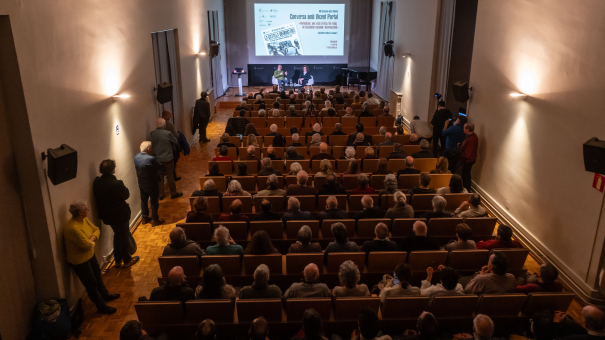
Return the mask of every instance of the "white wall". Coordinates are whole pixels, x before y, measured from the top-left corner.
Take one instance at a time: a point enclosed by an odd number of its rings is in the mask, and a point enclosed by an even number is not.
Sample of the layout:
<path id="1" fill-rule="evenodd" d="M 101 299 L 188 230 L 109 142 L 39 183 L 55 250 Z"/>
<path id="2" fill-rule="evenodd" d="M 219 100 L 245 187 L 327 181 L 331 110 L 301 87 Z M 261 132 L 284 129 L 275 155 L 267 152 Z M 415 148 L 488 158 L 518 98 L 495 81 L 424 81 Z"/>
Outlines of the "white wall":
<path id="1" fill-rule="evenodd" d="M 605 32 L 605 2 L 598 0 L 584 0 L 572 2 L 546 0 L 536 1 L 513 0 L 505 1 L 479 0 L 470 83 L 474 90 L 469 117 L 476 125 L 476 131 L 480 139 L 478 161 L 473 170 L 473 179 L 516 223 L 519 230 L 588 293 L 595 279 L 603 243 L 603 236 L 598 231 L 603 194 L 591 187 L 593 175 L 584 170 L 582 144 L 591 137 L 605 138 L 603 112 L 605 105 L 605 70 L 603 63 Z M 530 95 L 526 100 L 511 100 L 511 92 L 522 92 Z"/>
<path id="2" fill-rule="evenodd" d="M 431 85 L 436 28 L 439 10 L 439 0 L 401 0 L 396 2 L 395 36 L 394 41 L 396 54 L 395 59 L 393 83 L 392 87 L 393 91 L 403 93 L 402 100 L 402 113 L 405 118 L 411 121 L 414 115 L 418 115 L 422 119 L 427 120 L 429 111 L 429 102 L 431 98 Z M 410 53 L 412 57 L 404 58 L 400 57 L 404 53 Z"/>
<path id="3" fill-rule="evenodd" d="M 50 185 L 50 197 L 45 198 L 45 206 L 32 208 L 45 209 L 49 222 L 54 215 L 56 227 L 50 223 L 48 229 L 59 237 L 52 240 L 54 248 L 53 254 L 44 253 L 37 256 L 53 256 L 64 280 L 61 284 L 63 289 L 59 294 L 73 300 L 83 289 L 65 265 L 63 257 L 64 252 L 61 236 L 62 228 L 68 218 L 67 210 L 70 202 L 76 199 L 86 199 L 92 202 L 91 182 L 98 173 L 98 165 L 101 160 L 111 158 L 117 161 L 116 176 L 124 181 L 131 193 L 129 202 L 135 218 L 140 210 L 140 200 L 133 160 L 141 142 L 149 138 L 157 113 L 152 91 L 155 80 L 150 32 L 178 28 L 179 38 L 184 118 L 176 123 L 182 132 L 190 136 L 190 111 L 199 93 L 210 86 L 209 60 L 195 54 L 202 49 L 208 50 L 207 10 L 219 10 L 222 23 L 224 18 L 222 0 L 189 1 L 183 0 L 169 2 L 157 0 L 130 2 L 112 0 L 104 1 L 30 1 L 6 0 L 0 3 L 0 15 L 9 15 L 14 37 L 38 166 L 38 177 L 30 180 L 38 181 L 45 191 L 44 166 L 38 155 L 49 147 L 54 148 L 64 143 L 78 150 L 78 175 L 76 179 L 56 186 Z M 101 239 L 98 244 L 97 255 L 100 260 L 111 251 L 111 229 L 103 225 Z M 113 101 L 111 97 L 114 93 L 129 94 L 130 99 Z M 116 136 L 115 127 L 120 124 L 120 134 Z M 50 199 L 54 208 L 51 215 Z M 100 226 L 100 221 L 95 218 L 94 222 Z M 224 38 L 224 25 L 220 33 Z"/>
<path id="4" fill-rule="evenodd" d="M 381 0 L 373 0 L 372 9 L 372 15 L 371 38 L 371 46 L 370 63 L 370 67 L 378 70 L 378 60 L 379 55 L 382 51 L 382 42 L 379 42 L 380 32 L 381 3 Z"/>

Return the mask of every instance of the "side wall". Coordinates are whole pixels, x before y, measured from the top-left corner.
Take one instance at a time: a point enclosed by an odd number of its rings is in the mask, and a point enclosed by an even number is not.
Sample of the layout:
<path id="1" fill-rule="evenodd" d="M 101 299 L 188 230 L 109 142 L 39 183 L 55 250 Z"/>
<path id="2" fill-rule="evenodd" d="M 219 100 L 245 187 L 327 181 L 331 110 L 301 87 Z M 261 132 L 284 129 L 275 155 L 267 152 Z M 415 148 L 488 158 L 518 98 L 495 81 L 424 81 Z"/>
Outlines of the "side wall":
<path id="1" fill-rule="evenodd" d="M 597 0 L 583 0 L 575 2 L 573 6 L 563 2 L 510 0 L 506 1 L 479 0 L 470 82 L 475 91 L 470 103 L 469 117 L 476 125 L 476 131 L 480 139 L 478 161 L 473 170 L 473 178 L 480 191 L 488 195 L 503 214 L 507 215 L 521 234 L 563 270 L 564 274 L 588 295 L 594 286 L 603 244 L 602 227 L 599 222 L 604 195 L 591 187 L 593 175 L 584 170 L 582 144 L 591 137 L 605 138 L 605 125 L 602 109 L 605 105 L 604 91 L 603 44 L 605 40 L 604 2 Z M 525 99 L 512 100 L 512 92 L 522 92 L 529 96 Z"/>

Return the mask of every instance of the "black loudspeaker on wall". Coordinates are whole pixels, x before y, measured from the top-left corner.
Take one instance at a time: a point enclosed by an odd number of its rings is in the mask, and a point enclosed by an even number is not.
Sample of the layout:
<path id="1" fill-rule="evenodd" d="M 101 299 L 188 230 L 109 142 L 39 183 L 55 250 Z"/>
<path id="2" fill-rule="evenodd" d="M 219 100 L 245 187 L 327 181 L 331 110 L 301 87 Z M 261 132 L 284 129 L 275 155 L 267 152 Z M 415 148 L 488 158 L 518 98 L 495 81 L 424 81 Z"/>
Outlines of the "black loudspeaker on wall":
<path id="1" fill-rule="evenodd" d="M 468 83 L 466 82 L 458 81 L 460 82 L 453 83 L 453 92 L 455 100 L 459 102 L 464 103 L 469 99 L 469 91 Z"/>
<path id="2" fill-rule="evenodd" d="M 77 174 L 77 151 L 65 144 L 62 144 L 61 147 L 53 149 L 48 148 L 46 157 L 48 157 L 48 176 L 52 183 L 55 185 L 62 183 L 75 178 Z"/>
<path id="3" fill-rule="evenodd" d="M 583 144 L 583 151 L 585 170 L 589 172 L 597 173 L 605 176 L 605 141 L 602 141 L 595 137 L 589 140 Z"/>
<path id="4" fill-rule="evenodd" d="M 216 42 L 211 40 L 210 43 L 210 49 L 209 51 L 210 57 L 214 57 L 218 55 L 219 54 L 219 50 L 220 44 Z"/>
<path id="5" fill-rule="evenodd" d="M 156 97 L 158 102 L 162 104 L 172 101 L 172 84 L 164 82 L 163 84 L 158 84 Z"/>
<path id="6" fill-rule="evenodd" d="M 394 41 L 391 40 L 384 43 L 384 50 L 385 56 L 390 57 L 392 57 L 394 52 L 393 51 L 393 45 Z"/>

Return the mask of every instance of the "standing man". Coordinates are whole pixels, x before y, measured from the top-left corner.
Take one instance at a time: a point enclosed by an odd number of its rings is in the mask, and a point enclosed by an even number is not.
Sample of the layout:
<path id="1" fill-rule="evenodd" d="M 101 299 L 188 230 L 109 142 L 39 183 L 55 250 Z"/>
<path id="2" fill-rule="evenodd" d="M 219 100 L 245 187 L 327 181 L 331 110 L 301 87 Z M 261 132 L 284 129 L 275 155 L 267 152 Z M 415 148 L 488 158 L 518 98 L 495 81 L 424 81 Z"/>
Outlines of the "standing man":
<path id="1" fill-rule="evenodd" d="M 460 150 L 457 149 L 460 145 L 465 139 L 466 135 L 464 131 L 464 127 L 467 122 L 467 117 L 463 116 L 459 116 L 455 122 L 455 125 L 449 127 L 449 120 L 445 124 L 444 129 L 442 132 L 442 138 L 446 138 L 445 149 L 443 155 L 448 159 L 449 163 L 449 169 L 452 173 L 456 173 L 457 166 L 460 155 Z"/>
<path id="2" fill-rule="evenodd" d="M 445 108 L 446 103 L 443 101 L 438 101 L 438 109 L 433 115 L 431 122 L 430 122 L 433 127 L 433 149 L 435 157 L 438 157 L 439 153 L 438 154 L 439 148 L 438 146 L 440 142 L 442 152 L 445 149 L 446 137 L 442 136 L 442 132 L 444 128 L 446 122 L 453 117 L 452 113 L 449 110 Z"/>
<path id="3" fill-rule="evenodd" d="M 470 192 L 471 182 L 471 171 L 472 167 L 475 163 L 477 158 L 478 144 L 478 137 L 474 132 L 474 128 L 475 128 L 473 123 L 468 123 L 464 125 L 464 132 L 466 136 L 460 147 L 461 151 L 461 156 L 459 162 L 463 164 L 459 165 L 457 170 L 461 171 L 461 175 L 463 180 L 463 184 L 469 193 Z"/>
<path id="4" fill-rule="evenodd" d="M 110 226 L 114 233 L 113 247 L 114 251 L 115 265 L 117 267 L 123 266 L 124 268 L 132 266 L 139 261 L 139 256 L 130 257 L 130 240 L 132 237 L 130 233 L 129 224 L 131 213 L 130 207 L 126 201 L 129 197 L 129 191 L 122 181 L 116 179 L 115 175 L 116 162 L 110 159 L 105 159 L 100 165 L 100 170 L 101 176 L 95 178 L 93 185 L 93 192 L 99 216 L 105 224 Z"/>
<path id="5" fill-rule="evenodd" d="M 174 124 L 171 121 L 172 115 L 171 111 L 165 109 L 162 113 L 162 117 L 166 122 L 166 130 L 172 133 L 174 137 L 178 140 L 179 139 L 179 135 Z M 181 178 L 177 176 L 176 171 L 176 167 L 178 160 L 180 157 L 180 147 L 178 147 L 173 151 L 174 153 L 174 180 L 178 182 Z"/>
<path id="6" fill-rule="evenodd" d="M 182 193 L 176 191 L 176 185 L 174 179 L 174 166 L 173 145 L 178 147 L 178 141 L 170 132 L 165 129 L 166 123 L 163 118 L 158 118 L 156 125 L 157 129 L 150 133 L 153 152 L 157 160 L 161 164 L 162 168 L 160 171 L 159 196 L 160 200 L 164 199 L 165 194 L 164 189 L 164 173 L 167 179 L 169 188 L 171 193 L 171 200 L 182 196 Z"/>
<path id="7" fill-rule="evenodd" d="M 194 109 L 194 116 L 192 130 L 192 134 L 194 134 L 196 129 L 199 127 L 199 139 L 200 143 L 205 143 L 210 141 L 206 135 L 206 130 L 211 114 L 209 101 L 208 103 L 207 98 L 207 94 L 205 91 L 201 93 L 201 98 L 196 101 Z"/>
<path id="8" fill-rule="evenodd" d="M 156 158 L 151 155 L 151 149 L 152 143 L 149 141 L 145 141 L 141 143 L 140 148 L 141 152 L 136 155 L 134 159 L 140 192 L 141 200 L 141 208 L 143 223 L 146 224 L 150 222 L 152 223 L 152 227 L 163 224 L 165 220 L 160 220 L 158 213 L 159 204 L 158 200 L 159 194 L 159 184 L 160 180 L 159 173 L 161 169 L 161 164 L 157 162 Z M 150 218 L 149 213 L 148 201 L 150 202 L 152 213 Z"/>
<path id="9" fill-rule="evenodd" d="M 277 79 L 281 90 L 283 91 L 285 87 L 285 76 L 287 75 L 287 71 L 283 71 L 282 69 L 282 65 L 278 65 L 277 68 L 278 69 L 274 71 L 274 77 Z"/>
<path id="10" fill-rule="evenodd" d="M 307 65 L 304 65 L 303 68 L 303 72 L 299 78 L 299 82 L 302 86 L 306 86 L 308 81 L 312 78 L 311 74 L 307 71 L 309 70 Z"/>

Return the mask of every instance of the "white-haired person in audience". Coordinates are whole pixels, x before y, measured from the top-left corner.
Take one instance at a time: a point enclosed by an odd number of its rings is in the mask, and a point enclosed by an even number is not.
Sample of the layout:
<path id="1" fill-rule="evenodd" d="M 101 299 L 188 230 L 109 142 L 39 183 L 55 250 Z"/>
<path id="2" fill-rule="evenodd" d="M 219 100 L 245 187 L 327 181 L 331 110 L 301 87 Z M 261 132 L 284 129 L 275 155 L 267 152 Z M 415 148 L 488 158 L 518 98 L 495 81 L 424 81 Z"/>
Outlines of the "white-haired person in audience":
<path id="1" fill-rule="evenodd" d="M 239 293 L 239 299 L 256 299 L 277 298 L 281 298 L 282 292 L 280 288 L 275 285 L 269 285 L 268 282 L 270 278 L 270 271 L 268 266 L 264 264 L 260 264 L 256 269 L 253 274 L 254 280 L 253 284 L 249 286 L 242 287 Z"/>
<path id="2" fill-rule="evenodd" d="M 345 110 L 345 115 L 344 113 L 343 117 L 355 117 L 353 109 L 351 107 L 347 107 Z"/>
<path id="3" fill-rule="evenodd" d="M 404 263 L 401 263 L 396 266 L 395 271 L 395 275 L 398 280 L 398 283 L 394 284 L 393 280 L 389 280 L 387 284 L 381 291 L 379 295 L 382 304 L 387 297 L 402 296 L 416 296 L 420 295 L 420 289 L 409 284 L 413 274 L 412 268 L 408 264 Z"/>
<path id="4" fill-rule="evenodd" d="M 251 196 L 251 194 L 243 189 L 241 184 L 239 181 L 232 179 L 229 183 L 227 189 L 223 195 L 224 196 Z"/>
<path id="5" fill-rule="evenodd" d="M 288 221 L 311 220 L 313 220 L 311 213 L 307 211 L 300 211 L 300 204 L 299 200 L 295 197 L 290 197 L 288 200 L 288 212 L 283 215 L 282 220 L 283 224 L 286 225 Z"/>
<path id="6" fill-rule="evenodd" d="M 214 180 L 213 179 L 209 179 L 204 182 L 202 190 L 197 190 L 193 192 L 191 196 L 194 197 L 202 196 L 207 197 L 218 197 L 219 199 L 219 205 L 223 206 L 222 205 L 221 203 L 223 194 L 216 189 Z"/>
<path id="7" fill-rule="evenodd" d="M 315 134 L 320 134 L 318 135 L 323 136 L 324 134 L 321 129 L 321 124 L 317 123 L 315 123 L 312 128 L 312 131 L 307 132 L 305 133 L 305 137 L 307 137 L 311 136 Z"/>
<path id="8" fill-rule="evenodd" d="M 440 282 L 441 283 L 433 285 L 431 284 L 434 271 L 432 267 L 427 267 L 427 278 L 421 282 L 420 295 L 426 296 L 457 295 L 464 294 L 464 290 L 462 286 L 458 281 L 458 273 L 453 268 L 440 265 L 438 267 Z"/>
<path id="9" fill-rule="evenodd" d="M 197 255 L 199 260 L 201 256 L 205 254 L 204 250 L 193 240 L 188 240 L 185 233 L 184 229 L 180 227 L 175 227 L 169 234 L 170 239 L 170 243 L 165 246 L 163 251 L 162 256 L 178 256 Z"/>
<path id="10" fill-rule="evenodd" d="M 259 117 L 263 118 L 267 116 L 266 111 L 265 109 L 259 109 L 258 112 L 258 117 Z"/>
<path id="11" fill-rule="evenodd" d="M 394 145 L 392 133 L 388 132 L 386 132 L 384 141 L 379 144 L 379 148 L 381 146 L 387 146 Z"/>
<path id="12" fill-rule="evenodd" d="M 397 178 L 401 175 L 412 175 L 421 174 L 420 170 L 416 169 L 415 168 L 415 162 L 413 157 L 409 156 L 406 159 L 406 165 L 405 169 L 400 169 L 397 173 Z"/>
<path id="13" fill-rule="evenodd" d="M 278 131 L 278 126 L 276 124 L 272 124 L 270 127 L 270 133 L 267 134 L 267 136 L 277 136 L 279 134 Z"/>
<path id="14" fill-rule="evenodd" d="M 206 250 L 207 255 L 243 255 L 243 247 L 235 243 L 235 242 L 231 237 L 229 231 L 225 226 L 219 225 L 219 227 L 214 230 L 214 237 L 218 245 L 207 246 Z"/>
<path id="15" fill-rule="evenodd" d="M 311 141 L 309 143 L 308 141 L 307 149 L 307 153 L 310 154 L 310 148 L 313 147 L 319 147 L 319 146 L 321 143 L 321 135 L 317 134 L 313 134 L 311 137 Z"/>
<path id="16" fill-rule="evenodd" d="M 340 159 L 355 160 L 356 158 L 355 159 L 356 152 L 355 147 L 351 146 L 347 146 L 349 147 L 346 147 L 344 154 Z"/>
<path id="17" fill-rule="evenodd" d="M 162 285 L 153 289 L 150 295 L 150 301 L 176 301 L 183 302 L 195 299 L 195 292 L 191 289 L 187 283 L 183 268 L 179 266 L 174 266 L 169 272 L 164 282 L 164 285 Z"/>
<path id="18" fill-rule="evenodd" d="M 282 216 L 273 212 L 272 211 L 272 204 L 269 200 L 265 199 L 263 199 L 260 204 L 260 209 L 261 209 L 260 213 L 255 214 L 254 219 L 256 221 L 281 221 Z"/>
<path id="19" fill-rule="evenodd" d="M 279 108 L 274 108 L 272 111 L 272 116 L 275 117 L 280 117 L 281 115 L 281 110 L 280 112 Z"/>
<path id="20" fill-rule="evenodd" d="M 291 146 L 296 147 L 300 147 L 305 146 L 301 143 L 300 142 L 300 137 L 298 133 L 294 133 L 293 135 L 292 133 L 292 142 Z"/>
<path id="21" fill-rule="evenodd" d="M 353 147 L 364 146 L 372 146 L 372 144 L 366 137 L 364 133 L 360 132 L 356 135 L 354 142 L 352 144 Z"/>
<path id="22" fill-rule="evenodd" d="M 434 250 L 440 250 L 440 246 L 438 242 L 432 237 L 427 236 L 428 229 L 426 223 L 420 221 L 416 221 L 413 226 L 413 235 L 405 237 L 400 247 L 402 251 L 408 252 L 408 255 L 411 251 Z"/>
<path id="23" fill-rule="evenodd" d="M 208 206 L 208 200 L 205 196 L 196 197 L 193 201 L 193 210 L 188 211 L 186 218 L 186 223 L 210 223 L 211 227 L 214 222 L 214 220 L 210 214 L 206 213 Z"/>
<path id="24" fill-rule="evenodd" d="M 100 230 L 87 217 L 90 210 L 88 204 L 84 201 L 75 201 L 69 205 L 69 211 L 72 217 L 67 223 L 63 230 L 63 239 L 66 252 L 65 259 L 70 265 L 85 288 L 90 299 L 96 306 L 97 312 L 105 314 L 112 314 L 116 312 L 115 308 L 107 305 L 107 302 L 120 298 L 120 294 L 110 294 L 106 288 L 102 279 L 101 271 L 95 253 L 95 247 L 100 235 Z"/>
<path id="25" fill-rule="evenodd" d="M 288 106 L 288 117 L 300 117 L 300 115 L 296 112 L 296 108 L 295 105 L 292 105 Z"/>
<path id="26" fill-rule="evenodd" d="M 369 180 L 370 182 L 368 175 L 364 173 L 360 173 L 357 178 L 357 181 L 359 186 L 351 191 L 352 196 L 353 195 L 368 195 L 373 194 L 375 193 L 375 189 L 369 186 Z"/>
<path id="27" fill-rule="evenodd" d="M 140 153 L 136 154 L 134 159 L 141 199 L 142 224 L 152 223 L 152 227 L 163 224 L 165 221 L 160 219 L 158 214 L 159 204 L 159 195 L 158 184 L 160 179 L 158 171 L 161 169 L 161 165 L 152 154 L 151 145 L 153 144 L 149 141 L 143 141 L 140 146 Z M 149 213 L 149 206 L 151 206 L 151 217 Z"/>
<path id="28" fill-rule="evenodd" d="M 292 175 L 296 176 L 298 173 L 299 172 L 303 170 L 301 164 L 297 162 L 295 162 L 290 165 L 290 173 L 289 171 L 287 175 Z"/>
<path id="29" fill-rule="evenodd" d="M 384 181 L 383 182 L 384 188 L 379 191 L 379 201 L 380 203 L 382 199 L 382 195 L 392 195 L 399 191 L 398 187 L 398 183 L 397 179 L 395 175 L 391 173 L 388 173 L 385 177 Z"/>
<path id="30" fill-rule="evenodd" d="M 328 153 L 329 148 L 327 143 L 323 142 L 319 144 L 319 153 L 311 157 L 309 163 L 310 167 L 312 165 L 312 161 L 317 160 L 322 160 L 326 159 L 331 160 L 336 160 L 333 156 Z"/>
<path id="31" fill-rule="evenodd" d="M 400 191 L 396 191 L 393 198 L 395 203 L 394 206 L 388 209 L 385 215 L 385 218 L 393 219 L 400 218 L 414 218 L 414 210 L 411 205 L 406 203 L 406 195 Z"/>
<path id="32" fill-rule="evenodd" d="M 313 243 L 311 242 L 312 238 L 312 231 L 310 227 L 304 224 L 298 231 L 297 236 L 297 241 L 290 246 L 287 253 L 321 253 L 322 251 L 320 244 L 317 242 Z"/>
<path id="33" fill-rule="evenodd" d="M 386 126 L 381 126 L 379 129 L 379 135 L 384 135 L 382 136 L 386 135 L 386 134 L 388 131 Z"/>
<path id="34" fill-rule="evenodd" d="M 326 284 L 318 282 L 320 274 L 318 266 L 314 263 L 310 263 L 304 268 L 303 272 L 304 280 L 301 282 L 295 282 L 287 289 L 282 297 L 282 302 L 285 304 L 288 298 L 310 298 L 333 297 L 332 293 Z"/>
<path id="35" fill-rule="evenodd" d="M 443 196 L 437 195 L 433 197 L 432 202 L 433 211 L 428 211 L 420 215 L 420 218 L 426 218 L 428 223 L 431 218 L 447 218 L 453 216 L 449 213 L 444 211 L 447 204 L 446 200 Z"/>
<path id="36" fill-rule="evenodd" d="M 278 187 L 279 183 L 278 178 L 275 174 L 272 174 L 267 177 L 267 181 L 266 182 L 267 186 L 266 189 L 262 190 L 257 193 L 257 196 L 281 196 L 285 197 L 286 195 L 286 191 Z"/>
<path id="37" fill-rule="evenodd" d="M 234 144 L 230 142 L 230 137 L 228 133 L 224 133 L 221 137 L 221 144 L 220 142 L 217 146 L 217 148 L 219 148 L 224 145 L 230 148 L 234 148 L 238 147 Z"/>
<path id="38" fill-rule="evenodd" d="M 360 272 L 356 264 L 352 260 L 347 260 L 342 263 L 339 268 L 338 277 L 340 282 L 340 286 L 334 287 L 333 292 L 334 296 L 336 297 L 371 296 L 370 292 L 366 284 L 359 284 L 360 276 Z"/>
<path id="39" fill-rule="evenodd" d="M 315 175 L 315 178 L 320 177 L 325 177 L 329 174 L 334 172 L 333 170 L 331 161 L 328 159 L 324 159 L 320 161 L 319 170 Z"/>
<path id="40" fill-rule="evenodd" d="M 229 214 L 224 213 L 219 216 L 218 221 L 242 221 L 249 222 L 249 220 L 248 216 L 240 214 L 243 206 L 243 204 L 240 199 L 236 199 L 232 201 L 230 205 L 230 209 L 231 213 Z"/>
<path id="41" fill-rule="evenodd" d="M 332 102 L 328 100 L 327 99 L 324 103 L 324 105 L 325 107 L 320 110 L 320 114 L 319 115 L 323 117 L 327 116 L 328 109 L 332 108 Z"/>
<path id="42" fill-rule="evenodd" d="M 196 299 L 234 299 L 237 297 L 237 293 L 233 286 L 227 284 L 221 267 L 217 264 L 212 264 L 203 269 L 203 274 L 201 284 L 196 288 L 195 293 Z"/>
<path id="43" fill-rule="evenodd" d="M 384 214 L 380 206 L 374 206 L 374 203 L 372 197 L 368 195 L 364 195 L 361 200 L 361 203 L 363 210 L 356 213 L 354 217 L 355 220 L 358 221 L 361 219 L 372 219 L 383 218 Z"/>
<path id="44" fill-rule="evenodd" d="M 462 179 L 460 175 L 457 174 L 453 174 L 450 179 L 449 186 L 437 189 L 437 194 L 444 195 L 442 194 L 468 193 L 466 189 L 467 188 L 464 188 Z"/>
<path id="45" fill-rule="evenodd" d="M 258 176 L 270 176 L 268 175 L 274 174 L 277 176 L 282 176 L 282 174 L 280 171 L 273 168 L 271 159 L 268 157 L 266 157 L 262 159 L 261 164 L 262 168 L 258 171 Z"/>
<path id="46" fill-rule="evenodd" d="M 331 225 L 331 231 L 334 237 L 335 241 L 329 243 L 324 252 L 326 260 L 328 258 L 328 254 L 332 252 L 359 252 L 359 246 L 355 242 L 349 241 L 347 234 L 347 228 L 342 222 L 338 222 Z"/>
<path id="47" fill-rule="evenodd" d="M 298 154 L 294 146 L 288 146 L 285 152 L 286 160 L 304 160 L 304 156 Z"/>
<path id="48" fill-rule="evenodd" d="M 308 172 L 302 170 L 297 173 L 297 184 L 290 184 L 287 189 L 287 195 L 290 196 L 316 195 L 316 190 L 313 186 L 308 186 L 307 183 L 309 179 Z"/>
<path id="49" fill-rule="evenodd" d="M 432 152 L 429 145 L 429 141 L 425 139 L 422 139 L 419 144 L 421 150 L 412 154 L 412 157 L 417 158 L 435 158 L 435 157 Z"/>
<path id="50" fill-rule="evenodd" d="M 471 240 L 473 233 L 471 228 L 465 223 L 459 223 L 455 228 L 457 240 L 452 240 L 445 246 L 445 250 L 451 251 L 449 250 L 470 249 L 476 249 L 476 245 L 475 241 Z"/>
<path id="51" fill-rule="evenodd" d="M 488 265 L 482 267 L 481 271 L 469 281 L 464 290 L 466 294 L 475 294 L 479 295 L 486 294 L 491 294 L 512 293 L 516 292 L 517 285 L 515 276 L 511 273 L 507 273 L 508 267 L 508 260 L 505 254 L 501 252 L 495 252 L 490 256 Z M 465 276 L 459 280 L 463 284 Z"/>
<path id="52" fill-rule="evenodd" d="M 324 211 L 320 212 L 318 216 L 319 223 L 321 226 L 324 220 L 339 220 L 348 219 L 349 217 L 348 213 L 342 209 L 338 209 L 338 199 L 334 196 L 329 196 L 326 200 L 326 206 Z"/>
<path id="53" fill-rule="evenodd" d="M 370 105 L 378 105 L 380 104 L 380 100 L 373 96 L 372 92 L 370 91 L 368 91 L 367 96 L 367 100 L 364 102 Z"/>
<path id="54" fill-rule="evenodd" d="M 380 251 L 398 251 L 398 244 L 388 238 L 389 230 L 385 223 L 380 222 L 376 225 L 375 230 L 375 237 L 373 240 L 365 241 L 362 246 L 362 251 L 367 253 L 371 252 Z"/>
<path id="55" fill-rule="evenodd" d="M 483 217 L 487 216 L 487 212 L 484 208 L 480 206 L 481 200 L 480 195 L 476 193 L 472 193 L 468 201 L 464 201 L 455 211 L 455 217 L 467 218 L 476 217 Z"/>

